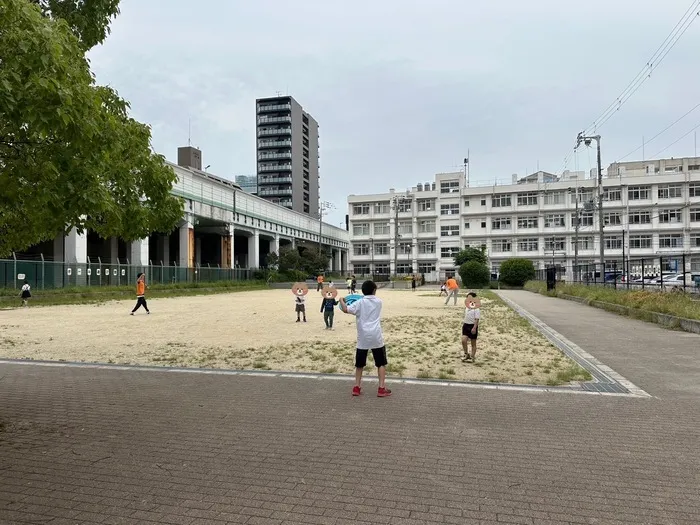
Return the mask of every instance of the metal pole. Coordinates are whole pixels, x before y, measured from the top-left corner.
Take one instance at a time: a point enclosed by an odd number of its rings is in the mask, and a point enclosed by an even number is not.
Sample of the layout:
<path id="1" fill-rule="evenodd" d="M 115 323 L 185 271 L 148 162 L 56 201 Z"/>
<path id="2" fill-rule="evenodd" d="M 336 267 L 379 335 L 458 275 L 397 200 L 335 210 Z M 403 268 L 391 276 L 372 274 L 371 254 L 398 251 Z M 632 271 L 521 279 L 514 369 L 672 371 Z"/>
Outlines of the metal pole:
<path id="1" fill-rule="evenodd" d="M 605 280 L 604 232 L 603 207 L 603 195 L 602 172 L 601 156 L 600 135 L 595 136 L 597 147 L 598 182 L 599 190 L 598 201 L 600 230 L 599 234 L 600 238 L 600 261 L 603 280 Z"/>
<path id="2" fill-rule="evenodd" d="M 321 204 L 320 202 L 319 209 L 319 234 L 318 249 L 319 255 L 320 257 L 322 242 L 321 244 L 322 228 L 323 206 L 322 202 Z"/>
<path id="3" fill-rule="evenodd" d="M 394 276 L 396 277 L 398 274 L 397 270 L 398 254 L 399 227 L 399 221 L 398 223 L 399 213 L 399 199 L 395 195 L 394 199 L 395 213 L 395 224 L 394 247 Z"/>
<path id="4" fill-rule="evenodd" d="M 42 269 L 42 282 L 41 289 L 43 290 L 45 287 L 45 260 L 43 254 L 44 253 L 41 253 Z"/>
<path id="5" fill-rule="evenodd" d="M 574 217 L 575 225 L 575 234 L 574 257 L 574 282 L 579 282 L 578 267 L 578 252 L 579 248 L 578 243 L 579 242 L 578 238 L 580 223 L 578 204 L 578 188 L 576 188 L 575 192 L 575 219 Z"/>
<path id="6" fill-rule="evenodd" d="M 625 231 L 623 226 L 622 233 L 622 269 L 624 273 L 625 267 Z"/>
<path id="7" fill-rule="evenodd" d="M 13 285 L 16 290 L 17 287 L 17 261 L 15 252 L 13 250 L 12 254 L 13 258 Z"/>

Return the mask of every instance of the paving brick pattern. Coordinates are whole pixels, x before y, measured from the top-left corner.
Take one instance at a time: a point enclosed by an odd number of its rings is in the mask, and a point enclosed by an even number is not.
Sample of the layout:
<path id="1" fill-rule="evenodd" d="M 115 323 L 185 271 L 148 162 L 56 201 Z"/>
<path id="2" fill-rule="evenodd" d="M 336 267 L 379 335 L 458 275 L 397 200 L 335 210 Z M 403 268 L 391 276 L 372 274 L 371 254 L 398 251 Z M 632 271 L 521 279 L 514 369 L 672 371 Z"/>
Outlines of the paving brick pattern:
<path id="1" fill-rule="evenodd" d="M 457 388 L 411 384 L 398 386 L 392 398 L 379 399 L 372 395 L 377 384 L 367 384 L 362 398 L 351 398 L 347 381 L 155 372 L 0 364 L 0 419 L 6 426 L 0 434 L 0 523 L 101 524 L 381 524 L 414 525 L 429 523 L 476 524 L 518 523 L 523 524 L 700 524 L 700 397 L 687 390 L 676 396 L 655 374 L 634 378 L 651 395 L 662 389 L 664 396 L 641 398 Z M 548 320 L 532 305 L 532 312 L 597 357 L 595 350 Z M 603 312 L 609 322 L 623 323 L 631 321 Z M 678 333 L 663 331 L 667 339 Z"/>

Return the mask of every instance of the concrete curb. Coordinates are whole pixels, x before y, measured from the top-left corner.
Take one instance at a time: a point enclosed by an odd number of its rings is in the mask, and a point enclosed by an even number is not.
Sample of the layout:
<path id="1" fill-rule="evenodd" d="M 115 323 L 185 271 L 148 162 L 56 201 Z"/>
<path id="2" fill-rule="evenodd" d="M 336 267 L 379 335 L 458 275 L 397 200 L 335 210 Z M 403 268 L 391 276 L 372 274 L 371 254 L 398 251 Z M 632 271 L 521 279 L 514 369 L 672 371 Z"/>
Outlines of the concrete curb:
<path id="1" fill-rule="evenodd" d="M 657 324 L 667 328 L 678 329 L 692 333 L 700 334 L 700 321 L 675 316 L 661 313 L 648 311 L 601 301 L 587 299 L 566 294 L 557 293 L 557 297 L 602 309 L 614 313 L 636 319 Z"/>

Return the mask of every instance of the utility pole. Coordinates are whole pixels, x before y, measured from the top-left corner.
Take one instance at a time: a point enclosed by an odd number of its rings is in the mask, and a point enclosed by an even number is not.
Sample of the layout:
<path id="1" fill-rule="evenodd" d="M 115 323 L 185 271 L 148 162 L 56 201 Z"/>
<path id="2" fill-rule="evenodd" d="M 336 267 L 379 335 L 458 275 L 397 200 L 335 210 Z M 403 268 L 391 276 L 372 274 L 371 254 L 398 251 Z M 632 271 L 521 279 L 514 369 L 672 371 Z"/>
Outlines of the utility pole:
<path id="1" fill-rule="evenodd" d="M 603 190 L 602 173 L 600 135 L 586 136 L 584 136 L 582 132 L 577 135 L 577 143 L 576 148 L 578 148 L 582 141 L 586 146 L 590 146 L 591 142 L 595 139 L 597 146 L 597 159 L 598 181 L 598 204 L 599 226 L 600 259 L 601 273 L 601 277 L 604 283 L 605 281 L 604 230 L 603 205 Z"/>
<path id="2" fill-rule="evenodd" d="M 578 190 L 578 186 L 575 189 L 575 204 L 574 227 L 575 231 L 574 240 L 574 282 L 578 282 L 578 275 L 579 271 L 578 266 L 578 252 L 579 250 L 578 239 L 580 224 L 579 210 L 578 203 L 579 199 Z"/>
<path id="3" fill-rule="evenodd" d="M 396 195 L 392 198 L 392 203 L 394 207 L 395 216 L 394 231 L 394 276 L 398 275 L 398 261 L 399 241 L 400 237 L 399 230 L 399 211 L 400 205 L 411 201 L 410 195 L 407 190 L 406 196 Z"/>

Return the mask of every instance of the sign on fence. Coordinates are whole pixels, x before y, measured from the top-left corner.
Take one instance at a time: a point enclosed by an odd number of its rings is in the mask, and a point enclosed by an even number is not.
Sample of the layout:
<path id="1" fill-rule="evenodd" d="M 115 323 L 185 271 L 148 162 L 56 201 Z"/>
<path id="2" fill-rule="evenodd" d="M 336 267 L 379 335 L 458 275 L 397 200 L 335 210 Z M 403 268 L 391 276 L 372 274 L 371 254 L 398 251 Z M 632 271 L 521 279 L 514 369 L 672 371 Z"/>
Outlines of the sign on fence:
<path id="1" fill-rule="evenodd" d="M 21 273 L 17 275 L 17 280 L 24 280 L 26 277 L 26 275 L 22 273 Z"/>
<path id="2" fill-rule="evenodd" d="M 66 270 L 66 274 L 69 276 L 73 275 L 72 274 L 72 270 L 71 268 L 67 268 Z"/>

